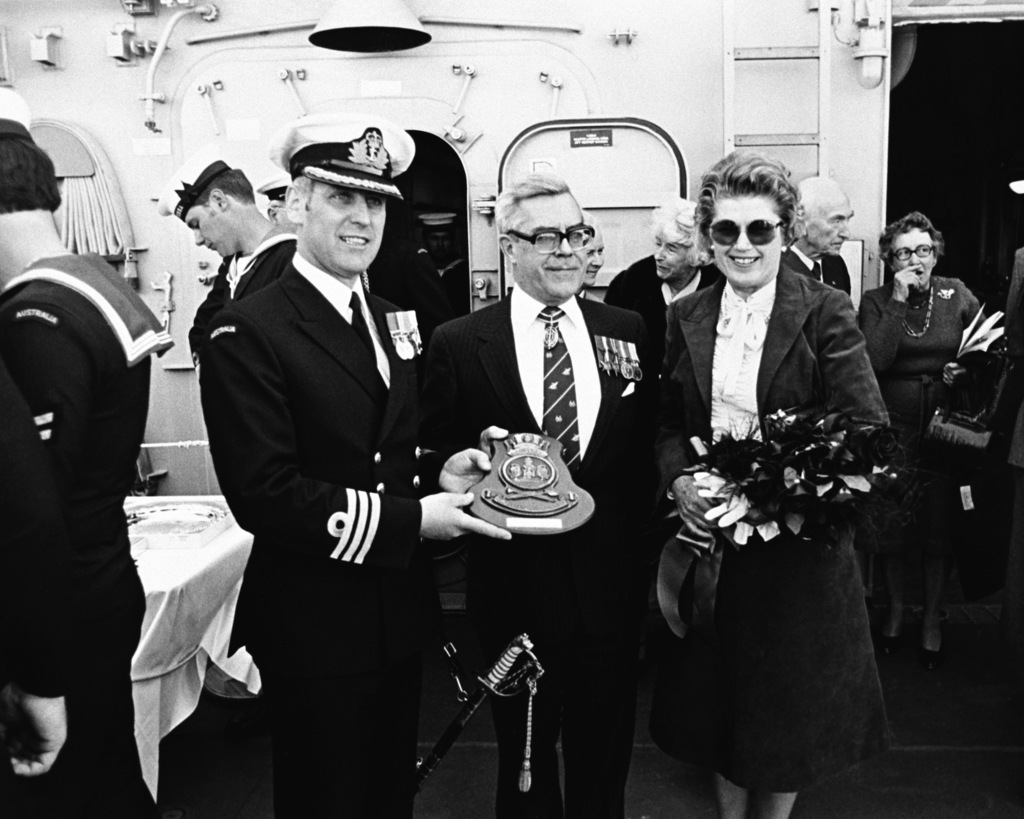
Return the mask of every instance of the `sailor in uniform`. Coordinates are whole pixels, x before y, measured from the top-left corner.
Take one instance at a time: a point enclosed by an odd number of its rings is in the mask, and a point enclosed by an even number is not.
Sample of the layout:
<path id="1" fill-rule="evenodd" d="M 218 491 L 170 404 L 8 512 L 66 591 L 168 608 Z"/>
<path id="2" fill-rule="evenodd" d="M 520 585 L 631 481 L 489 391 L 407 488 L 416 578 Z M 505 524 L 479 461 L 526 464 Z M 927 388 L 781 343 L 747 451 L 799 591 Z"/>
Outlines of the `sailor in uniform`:
<path id="1" fill-rule="evenodd" d="M 257 207 L 252 185 L 242 170 L 230 167 L 221 157 L 214 146 L 206 146 L 192 156 L 172 176 L 165 186 L 158 203 L 160 215 L 177 217 L 193 232 L 196 244 L 210 248 L 222 256 L 223 260 L 210 292 L 198 309 L 188 337 L 194 363 L 198 366 L 208 324 L 212 318 L 225 304 L 255 292 L 275 280 L 288 264 L 295 250 L 294 226 L 269 222 Z"/>
<path id="2" fill-rule="evenodd" d="M 294 177 L 286 199 L 289 217 L 299 225 L 297 253 L 277 282 L 219 312 L 210 325 L 200 378 L 202 402 L 217 477 L 237 521 L 255 535 L 232 634 L 232 645 L 246 645 L 260 668 L 271 706 L 275 816 L 412 817 L 422 647 L 436 635 L 439 608 L 421 538 L 446 539 L 471 531 L 507 539 L 508 533 L 462 512 L 472 495 L 463 494 L 488 459 L 482 452 L 466 449 L 432 472 L 417 445 L 416 361 L 420 347 L 415 315 L 364 291 L 361 278 L 382 242 L 385 198 L 401 196 L 393 181 L 411 162 L 415 145 L 407 133 L 382 118 L 350 114 L 318 114 L 286 126 L 271 142 L 271 158 Z M 428 484 L 451 491 L 421 497 Z"/>
<path id="3" fill-rule="evenodd" d="M 29 407 L 49 457 L 72 554 L 71 628 L 73 673 L 67 687 L 68 741 L 50 772 L 43 777 L 13 781 L 0 775 L 0 815 L 6 817 L 156 817 L 154 801 L 143 780 L 135 738 L 130 670 L 145 611 L 144 594 L 130 550 L 123 504 L 131 485 L 147 418 L 150 380 L 150 356 L 173 346 L 161 323 L 117 273 L 101 257 L 68 253 L 60 238 L 52 214 L 61 202 L 52 161 L 34 142 L 24 122 L 0 119 L 0 355 Z M 0 88 L 0 118 L 4 104 L 17 96 Z"/>

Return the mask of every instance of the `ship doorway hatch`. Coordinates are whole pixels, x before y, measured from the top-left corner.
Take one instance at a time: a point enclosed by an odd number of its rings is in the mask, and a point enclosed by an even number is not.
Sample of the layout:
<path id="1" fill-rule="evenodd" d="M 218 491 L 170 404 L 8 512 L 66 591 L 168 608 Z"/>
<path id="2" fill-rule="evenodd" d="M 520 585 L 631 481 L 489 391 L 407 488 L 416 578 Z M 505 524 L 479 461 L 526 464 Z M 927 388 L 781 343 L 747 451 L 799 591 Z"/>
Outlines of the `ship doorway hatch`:
<path id="1" fill-rule="evenodd" d="M 937 275 L 960 278 L 992 311 L 1004 305 L 1014 249 L 1024 244 L 1024 198 L 1009 191 L 1008 182 L 1024 177 L 1024 109 L 1020 104 L 1019 82 L 1024 73 L 1024 21 L 992 23 L 946 23 L 917 26 L 916 52 L 905 78 L 891 91 L 886 221 L 891 222 L 914 210 L 925 213 L 945 237 L 946 253 L 936 270 Z"/>
<path id="2" fill-rule="evenodd" d="M 385 235 L 397 232 L 428 252 L 442 278 L 448 296 L 458 316 L 467 312 L 470 299 L 469 267 L 467 261 L 470 257 L 470 242 L 467 174 L 457 151 L 444 139 L 426 131 L 409 129 L 416 146 L 415 158 L 409 169 L 395 180 L 404 198 L 403 203 L 389 203 Z M 449 280 L 449 273 L 458 281 Z"/>

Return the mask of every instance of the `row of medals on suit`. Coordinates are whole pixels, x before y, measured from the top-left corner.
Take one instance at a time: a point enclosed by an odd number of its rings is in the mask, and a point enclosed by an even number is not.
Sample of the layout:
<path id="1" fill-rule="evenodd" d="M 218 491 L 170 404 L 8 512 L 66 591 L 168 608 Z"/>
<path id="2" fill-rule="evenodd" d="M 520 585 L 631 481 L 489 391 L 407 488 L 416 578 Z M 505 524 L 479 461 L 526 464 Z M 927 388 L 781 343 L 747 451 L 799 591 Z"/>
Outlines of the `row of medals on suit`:
<path id="1" fill-rule="evenodd" d="M 599 368 L 609 375 L 619 375 L 626 380 L 640 382 L 643 376 L 635 344 L 624 340 L 595 335 L 594 338 L 597 351 L 597 361 Z"/>

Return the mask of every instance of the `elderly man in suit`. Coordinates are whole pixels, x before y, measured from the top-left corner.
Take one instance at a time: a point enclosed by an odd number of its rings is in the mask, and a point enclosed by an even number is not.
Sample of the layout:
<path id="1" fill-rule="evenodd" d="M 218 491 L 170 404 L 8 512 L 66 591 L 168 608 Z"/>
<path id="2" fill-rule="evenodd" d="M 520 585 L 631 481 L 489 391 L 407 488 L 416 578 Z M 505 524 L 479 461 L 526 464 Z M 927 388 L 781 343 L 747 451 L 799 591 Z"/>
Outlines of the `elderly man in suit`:
<path id="1" fill-rule="evenodd" d="M 800 203 L 798 209 L 798 237 L 782 255 L 781 267 L 810 276 L 850 295 L 851 283 L 846 264 L 839 254 L 843 243 L 850 238 L 849 223 L 854 214 L 847 197 L 838 184 L 832 180 L 820 177 L 810 177 L 799 182 Z"/>
<path id="2" fill-rule="evenodd" d="M 461 508 L 472 500 L 461 477 L 490 466 L 482 452 L 458 453 L 444 468 L 437 483 L 458 493 L 419 496 L 424 485 L 435 482 L 417 445 L 416 364 L 418 337 L 415 316 L 363 291 L 361 277 L 380 246 L 387 197 L 401 196 L 392 180 L 413 160 L 414 144 L 407 133 L 382 118 L 351 114 L 319 114 L 288 124 L 271 142 L 272 159 L 293 174 L 287 201 L 288 217 L 299 226 L 297 252 L 280 279 L 259 292 L 220 311 L 210 325 L 200 382 L 211 453 L 221 486 L 237 521 L 255 536 L 231 641 L 248 646 L 262 673 L 270 702 L 276 817 L 335 816 L 396 818 L 412 816 L 422 647 L 434 634 L 440 610 L 421 538 L 446 539 L 468 532 L 507 537 L 508 533 L 467 515 Z"/>
<path id="3" fill-rule="evenodd" d="M 438 328 L 428 358 L 422 405 L 424 444 L 445 454 L 504 433 L 544 433 L 561 441 L 563 459 L 575 482 L 594 497 L 597 513 L 579 529 L 542 537 L 518 534 L 508 543 L 469 544 L 468 602 L 486 655 L 495 656 L 517 633 L 528 632 L 545 671 L 532 704 L 532 786 L 525 793 L 520 784 L 520 769 L 529 729 L 527 696 L 491 701 L 499 748 L 497 817 L 621 818 L 633 736 L 639 625 L 645 604 L 647 558 L 635 535 L 653 498 L 652 434 L 657 364 L 651 357 L 642 318 L 634 313 L 578 297 L 593 232 L 563 179 L 537 174 L 513 184 L 498 197 L 495 214 L 500 246 L 516 283 L 509 298 Z M 601 367 L 597 350 L 609 340 L 638 353 L 641 372 L 624 367 Z M 565 771 L 565 798 L 563 807 L 556 742 L 561 734 Z"/>
<path id="4" fill-rule="evenodd" d="M 1024 402 L 1018 412 L 1011 440 L 1008 461 L 1012 468 L 1014 491 L 1013 514 L 1007 567 L 1003 616 L 1003 627 L 1008 642 L 1011 665 L 1024 680 Z M 1015 359 L 1017 368 L 1024 368 L 1024 247 L 1016 251 L 1005 314 L 1007 353 Z M 1017 372 L 1015 377 L 1024 379 L 1024 373 Z"/>

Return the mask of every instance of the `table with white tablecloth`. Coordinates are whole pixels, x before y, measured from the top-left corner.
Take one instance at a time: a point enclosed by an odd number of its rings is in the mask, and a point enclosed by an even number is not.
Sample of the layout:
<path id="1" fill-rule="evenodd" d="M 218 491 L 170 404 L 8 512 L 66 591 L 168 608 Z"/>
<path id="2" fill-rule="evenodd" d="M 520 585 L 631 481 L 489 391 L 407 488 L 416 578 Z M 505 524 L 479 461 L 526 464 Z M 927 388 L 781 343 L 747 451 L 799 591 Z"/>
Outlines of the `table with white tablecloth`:
<path id="1" fill-rule="evenodd" d="M 144 777 L 155 797 L 157 790 L 160 740 L 196 710 L 209 662 L 256 694 L 260 689 L 260 674 L 244 648 L 228 658 L 228 644 L 243 573 L 252 544 L 252 536 L 237 525 L 228 513 L 210 537 L 180 538 L 133 537 L 133 551 L 146 595 L 146 612 L 139 645 L 132 663 L 133 694 L 135 709 L 135 730 Z M 128 498 L 125 511 L 158 501 L 165 506 L 207 504 L 226 510 L 223 498 L 217 496 Z"/>

